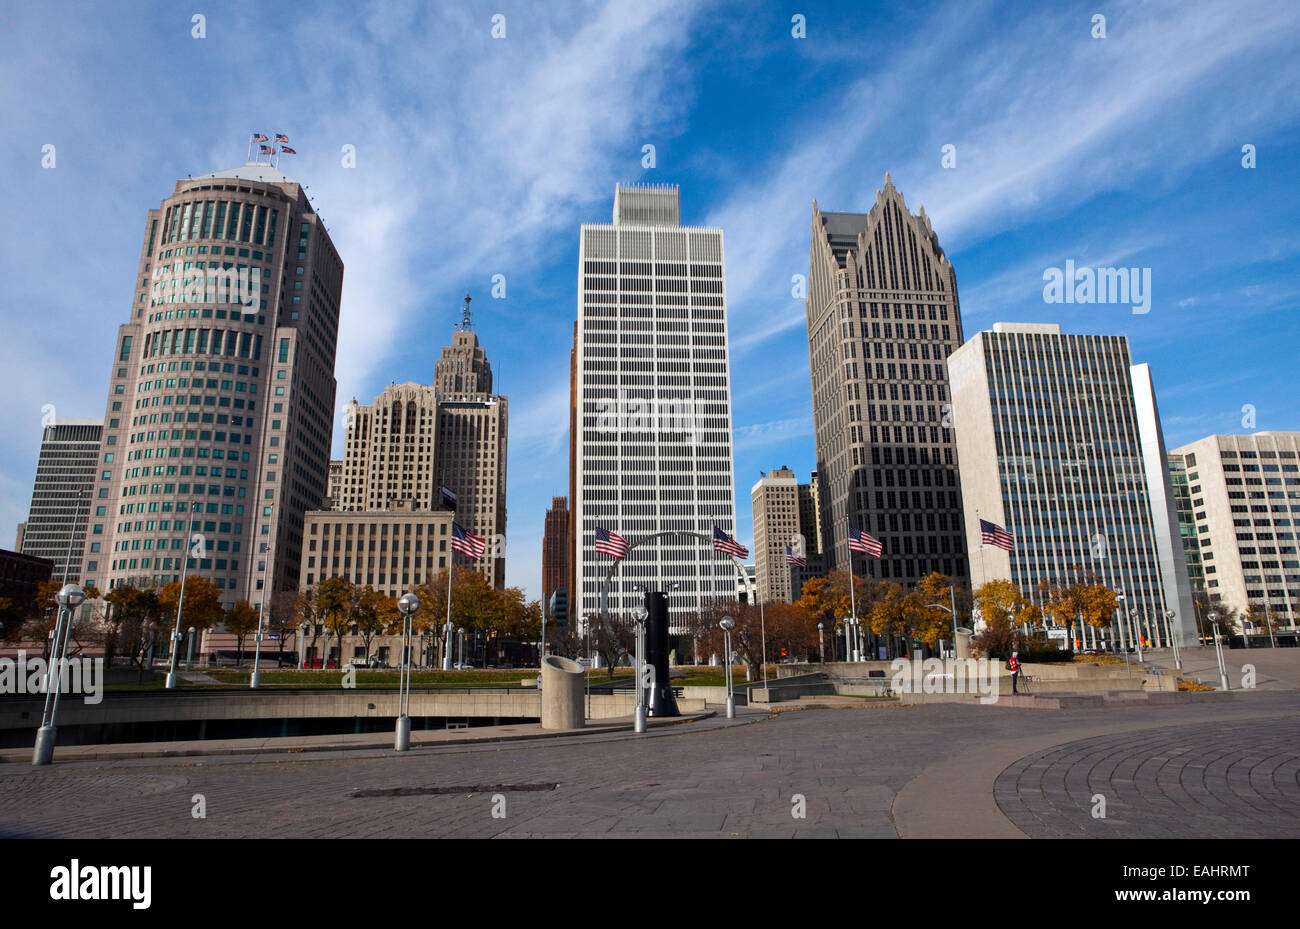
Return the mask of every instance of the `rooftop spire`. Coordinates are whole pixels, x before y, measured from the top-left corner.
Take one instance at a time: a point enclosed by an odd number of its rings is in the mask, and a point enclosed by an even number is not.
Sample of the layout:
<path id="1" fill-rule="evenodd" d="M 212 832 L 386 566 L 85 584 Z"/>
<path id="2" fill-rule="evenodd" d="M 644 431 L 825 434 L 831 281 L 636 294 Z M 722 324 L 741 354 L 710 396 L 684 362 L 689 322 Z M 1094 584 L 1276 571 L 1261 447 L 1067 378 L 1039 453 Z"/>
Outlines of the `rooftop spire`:
<path id="1" fill-rule="evenodd" d="M 468 331 L 472 329 L 471 320 L 471 316 L 470 305 L 472 298 L 467 294 L 464 299 L 463 316 L 462 320 L 457 328 L 463 331 Z"/>

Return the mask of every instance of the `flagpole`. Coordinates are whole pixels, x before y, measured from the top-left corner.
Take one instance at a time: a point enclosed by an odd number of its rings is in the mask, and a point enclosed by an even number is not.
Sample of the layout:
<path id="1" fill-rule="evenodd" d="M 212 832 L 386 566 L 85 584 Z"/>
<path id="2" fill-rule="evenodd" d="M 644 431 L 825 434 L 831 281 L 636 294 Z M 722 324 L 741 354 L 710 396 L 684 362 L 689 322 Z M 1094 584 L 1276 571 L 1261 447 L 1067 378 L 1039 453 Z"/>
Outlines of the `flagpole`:
<path id="1" fill-rule="evenodd" d="M 448 571 L 448 583 L 446 619 L 444 642 L 443 671 L 451 670 L 450 664 L 451 652 L 451 592 L 454 564 L 455 548 L 449 552 Z"/>
<path id="2" fill-rule="evenodd" d="M 853 552 L 851 536 L 847 539 L 849 544 L 848 557 L 850 580 L 851 616 L 851 624 L 853 649 L 851 653 L 845 657 L 849 661 L 855 660 L 852 652 L 857 652 L 856 629 L 856 610 L 854 574 L 852 560 Z M 850 635 L 846 634 L 846 643 L 850 642 Z M 846 519 L 850 528 L 852 524 Z"/>

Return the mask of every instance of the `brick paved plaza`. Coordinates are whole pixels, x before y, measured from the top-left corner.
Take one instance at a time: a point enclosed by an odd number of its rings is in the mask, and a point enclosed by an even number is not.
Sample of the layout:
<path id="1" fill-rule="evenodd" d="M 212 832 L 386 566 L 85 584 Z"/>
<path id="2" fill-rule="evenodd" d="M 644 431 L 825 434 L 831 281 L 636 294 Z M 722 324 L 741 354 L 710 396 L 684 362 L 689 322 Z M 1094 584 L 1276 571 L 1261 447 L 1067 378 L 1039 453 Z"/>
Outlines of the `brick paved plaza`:
<path id="1" fill-rule="evenodd" d="M 730 722 L 718 717 L 659 729 L 645 735 L 614 733 L 531 741 L 419 748 L 407 754 L 376 750 L 99 762 L 59 762 L 44 770 L 17 763 L 0 764 L 0 835 L 7 837 L 520 837 L 535 836 L 844 837 L 884 838 L 926 836 L 1300 837 L 1300 693 L 1257 691 L 1170 706 L 1143 705 L 1054 710 L 964 705 L 858 706 L 756 714 Z M 1096 793 L 1106 796 L 1106 819 L 1091 816 Z M 196 793 L 204 796 L 206 819 L 191 816 Z M 806 816 L 794 817 L 800 794 Z"/>

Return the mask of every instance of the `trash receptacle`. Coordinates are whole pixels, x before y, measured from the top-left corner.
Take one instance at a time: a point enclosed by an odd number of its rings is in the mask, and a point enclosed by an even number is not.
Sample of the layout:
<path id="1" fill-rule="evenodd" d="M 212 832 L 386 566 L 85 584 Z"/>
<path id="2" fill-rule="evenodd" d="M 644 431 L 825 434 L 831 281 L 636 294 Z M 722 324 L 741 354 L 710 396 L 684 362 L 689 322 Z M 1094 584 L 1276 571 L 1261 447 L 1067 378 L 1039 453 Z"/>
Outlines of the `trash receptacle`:
<path id="1" fill-rule="evenodd" d="M 555 655 L 546 655 L 541 662 L 541 725 L 543 729 L 570 729 L 583 728 L 585 724 L 583 703 L 585 678 L 583 668 L 578 662 Z"/>
<path id="2" fill-rule="evenodd" d="M 956 631 L 956 658 L 961 659 L 966 659 L 970 657 L 970 644 L 973 633 L 968 629 L 963 628 Z"/>

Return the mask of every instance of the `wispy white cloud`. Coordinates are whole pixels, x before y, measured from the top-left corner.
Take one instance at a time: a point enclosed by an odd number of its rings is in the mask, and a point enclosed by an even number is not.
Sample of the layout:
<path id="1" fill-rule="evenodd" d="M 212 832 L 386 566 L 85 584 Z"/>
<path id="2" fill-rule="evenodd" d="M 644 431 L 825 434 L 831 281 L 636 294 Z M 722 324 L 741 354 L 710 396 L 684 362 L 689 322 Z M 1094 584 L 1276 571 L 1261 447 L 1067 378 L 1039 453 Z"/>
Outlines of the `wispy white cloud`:
<path id="1" fill-rule="evenodd" d="M 734 429 L 734 446 L 736 450 L 748 450 L 788 441 L 792 439 L 812 435 L 812 417 L 803 417 L 739 426 Z"/>
<path id="2" fill-rule="evenodd" d="M 1234 127 L 1223 117 L 1238 110 L 1240 93 L 1200 94 L 1194 115 L 1185 111 L 1188 93 L 1223 78 L 1233 62 L 1252 62 L 1296 42 L 1300 24 L 1285 7 L 1262 3 L 1243 8 L 1211 4 L 1146 3 L 1111 17 L 1108 39 L 1090 39 L 1088 18 L 1064 17 L 1050 7 L 1014 16 L 952 3 L 933 18 L 940 28 L 919 30 L 906 43 L 864 63 L 865 75 L 856 83 L 812 102 L 805 121 L 788 129 L 782 155 L 752 183 L 739 186 L 710 219 L 729 230 L 729 285 L 738 353 L 749 352 L 783 331 L 804 325 L 803 303 L 789 299 L 790 274 L 806 273 L 810 200 L 816 196 L 825 210 L 866 211 L 886 169 L 914 208 L 924 202 L 945 247 L 950 251 L 993 236 L 1029 218 L 1039 221 L 1063 213 L 1099 194 L 1157 182 L 1232 149 Z M 1267 106 L 1256 104 L 1259 132 L 1290 122 L 1300 103 L 1270 94 Z M 1174 127 L 1191 115 L 1207 128 L 1191 145 Z M 940 149 L 949 142 L 957 147 L 957 169 L 940 167 Z M 1288 84 L 1296 77 L 1292 68 L 1279 79 Z"/>

